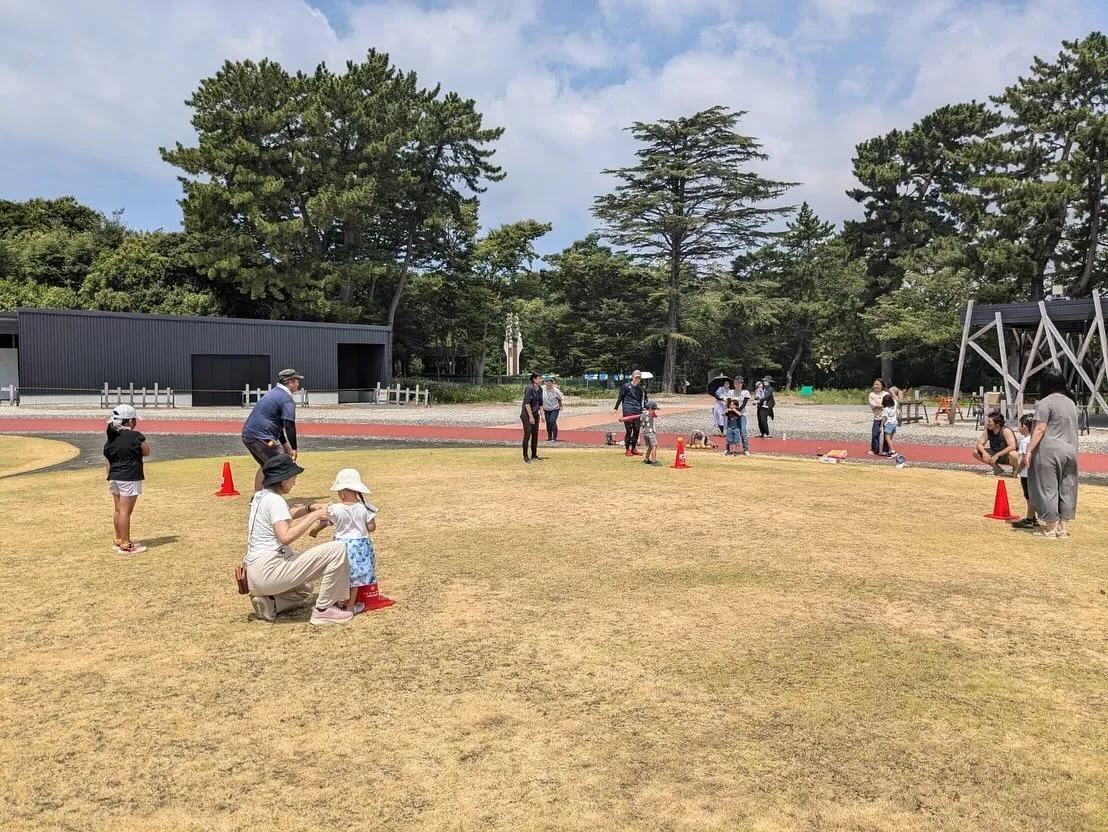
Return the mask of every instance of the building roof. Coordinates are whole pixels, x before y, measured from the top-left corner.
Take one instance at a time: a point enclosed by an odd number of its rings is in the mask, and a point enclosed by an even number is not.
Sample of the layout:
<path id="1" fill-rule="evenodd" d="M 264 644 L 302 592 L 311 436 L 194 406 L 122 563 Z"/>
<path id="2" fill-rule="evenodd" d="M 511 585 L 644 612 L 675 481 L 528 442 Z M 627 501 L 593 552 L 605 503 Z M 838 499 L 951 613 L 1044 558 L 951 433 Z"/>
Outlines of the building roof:
<path id="1" fill-rule="evenodd" d="M 1013 303 L 1011 304 L 989 304 L 973 305 L 971 326 L 976 327 L 984 326 L 994 321 L 996 313 L 1000 311 L 1005 328 L 1033 330 L 1038 327 L 1041 317 L 1040 309 L 1038 303 Z M 1062 332 L 1084 331 L 1096 318 L 1095 304 L 1092 298 L 1078 299 L 1047 299 L 1045 303 L 1048 316 L 1057 329 Z M 961 319 L 965 322 L 965 311 Z"/>
<path id="2" fill-rule="evenodd" d="M 123 313 L 95 310 L 84 310 L 41 308 L 21 308 L 15 312 L 0 312 L 0 327 L 5 316 L 11 315 L 14 319 L 19 313 L 30 312 L 37 314 L 51 314 L 71 316 L 102 317 L 119 319 L 161 320 L 175 322 L 191 321 L 208 323 L 215 322 L 263 326 L 286 326 L 352 329 L 350 328 L 373 330 L 385 332 L 391 331 L 388 326 L 347 323 L 319 322 L 290 320 L 252 319 L 192 316 L 181 316 L 135 313 Z"/>

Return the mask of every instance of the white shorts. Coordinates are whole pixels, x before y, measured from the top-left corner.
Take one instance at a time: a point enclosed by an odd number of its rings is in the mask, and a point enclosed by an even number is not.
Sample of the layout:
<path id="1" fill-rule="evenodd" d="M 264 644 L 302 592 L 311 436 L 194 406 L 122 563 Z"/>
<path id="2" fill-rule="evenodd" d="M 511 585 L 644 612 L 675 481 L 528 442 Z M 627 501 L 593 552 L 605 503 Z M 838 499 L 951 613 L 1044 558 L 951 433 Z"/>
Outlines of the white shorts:
<path id="1" fill-rule="evenodd" d="M 113 480 L 109 482 L 110 494 L 128 497 L 136 497 L 142 494 L 143 481 L 117 481 Z"/>

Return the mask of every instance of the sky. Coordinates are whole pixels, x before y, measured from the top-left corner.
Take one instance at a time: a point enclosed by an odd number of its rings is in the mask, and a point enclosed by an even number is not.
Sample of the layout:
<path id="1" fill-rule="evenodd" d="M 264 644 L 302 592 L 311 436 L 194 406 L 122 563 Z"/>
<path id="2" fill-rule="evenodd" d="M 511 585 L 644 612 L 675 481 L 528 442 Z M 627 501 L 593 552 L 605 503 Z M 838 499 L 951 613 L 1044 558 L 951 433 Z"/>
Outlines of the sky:
<path id="1" fill-rule="evenodd" d="M 158 146 L 195 142 L 185 99 L 226 60 L 272 58 L 290 70 L 314 68 L 321 61 L 336 69 L 372 48 L 388 52 L 396 65 L 476 101 L 488 124 L 506 128 L 495 159 L 509 174 L 482 197 L 482 222 L 488 227 L 529 217 L 553 223 L 554 231 L 539 245 L 542 252 L 556 251 L 595 229 L 591 201 L 615 183 L 600 171 L 633 163 L 634 144 L 624 129 L 633 122 L 678 117 L 718 104 L 745 111 L 739 130 L 760 140 L 770 158 L 760 169 L 767 176 L 800 183 L 787 202 L 809 201 L 824 218 L 837 222 L 857 215 L 858 206 L 846 196 L 855 144 L 895 128 L 905 128 L 938 106 L 996 95 L 1026 72 L 1035 56 L 1054 59 L 1062 42 L 1108 28 L 1108 4 L 1100 0 L 567 0 L 104 0 L 0 0 L 0 199 L 71 195 L 105 213 L 121 208 L 130 227 L 178 229 L 181 221 L 177 172 L 159 158 Z"/>

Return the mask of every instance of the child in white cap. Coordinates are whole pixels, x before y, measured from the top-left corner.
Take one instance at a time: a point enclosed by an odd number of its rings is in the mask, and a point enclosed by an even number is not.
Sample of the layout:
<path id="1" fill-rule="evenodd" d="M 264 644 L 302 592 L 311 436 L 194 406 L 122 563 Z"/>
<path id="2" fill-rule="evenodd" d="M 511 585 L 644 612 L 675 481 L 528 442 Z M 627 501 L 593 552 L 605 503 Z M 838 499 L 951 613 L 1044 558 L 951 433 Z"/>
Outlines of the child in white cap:
<path id="1" fill-rule="evenodd" d="M 138 498 L 142 492 L 144 476 L 143 459 L 151 454 L 151 449 L 146 437 L 136 429 L 138 418 L 134 406 L 122 404 L 114 409 L 106 430 L 107 438 L 103 450 L 107 477 L 114 504 L 113 521 L 114 533 L 113 550 L 121 555 L 132 555 L 146 551 L 146 547 L 131 540 L 131 516 Z"/>
<path id="2" fill-rule="evenodd" d="M 372 587 L 376 596 L 375 554 L 370 533 L 376 530 L 377 507 L 365 501 L 364 496 L 371 493 L 361 479 L 359 472 L 355 469 L 341 469 L 337 475 L 330 489 L 336 492 L 340 502 L 332 503 L 328 506 L 329 519 L 321 523 L 308 534 L 314 538 L 325 525 L 333 524 L 335 528 L 334 539 L 346 546 L 350 572 L 350 594 L 345 608 L 356 614 L 366 610 L 366 602 L 359 599 L 359 595 L 365 596 L 367 588 Z"/>

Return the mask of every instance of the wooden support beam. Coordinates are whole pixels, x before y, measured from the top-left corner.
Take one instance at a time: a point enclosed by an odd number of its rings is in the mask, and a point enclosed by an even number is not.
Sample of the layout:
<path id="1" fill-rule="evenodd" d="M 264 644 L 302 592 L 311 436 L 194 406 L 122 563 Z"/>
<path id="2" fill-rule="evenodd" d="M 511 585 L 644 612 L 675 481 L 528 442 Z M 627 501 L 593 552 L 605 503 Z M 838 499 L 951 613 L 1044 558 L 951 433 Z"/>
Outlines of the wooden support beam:
<path id="1" fill-rule="evenodd" d="M 1046 315 L 1045 303 L 1040 302 L 1041 311 L 1044 316 L 1047 327 L 1048 335 L 1057 341 L 1057 345 L 1071 362 L 1082 382 L 1086 384 L 1092 397 L 1097 401 L 1103 410 L 1108 411 L 1108 403 L 1101 395 L 1095 383 L 1089 377 L 1075 355 L 1051 321 Z"/>
<path id="2" fill-rule="evenodd" d="M 1036 372 L 1035 365 L 1040 347 L 1042 337 L 1045 330 L 1045 324 L 1040 320 L 1031 345 L 1021 378 L 1019 397 L 1017 405 L 1018 412 L 1017 417 L 1022 414 L 1026 389 L 1032 375 Z"/>
<path id="3" fill-rule="evenodd" d="M 1007 419 L 1012 420 L 1013 393 L 1018 394 L 1018 381 L 1015 382 L 1016 390 L 1011 389 L 1007 380 L 1012 378 L 1008 370 L 1008 360 L 1004 334 L 1004 329 L 1001 311 L 996 311 L 995 316 L 995 322 L 1002 375 L 1005 380 L 1005 388 L 1004 407 Z"/>
<path id="4" fill-rule="evenodd" d="M 971 324 L 974 301 L 970 300 L 967 305 L 958 361 L 951 405 L 948 415 L 948 424 L 953 426 L 958 410 L 960 391 L 960 386 L 962 379 L 967 346 Z"/>

